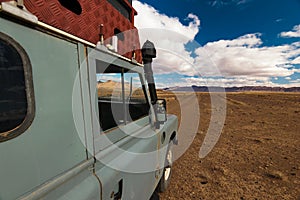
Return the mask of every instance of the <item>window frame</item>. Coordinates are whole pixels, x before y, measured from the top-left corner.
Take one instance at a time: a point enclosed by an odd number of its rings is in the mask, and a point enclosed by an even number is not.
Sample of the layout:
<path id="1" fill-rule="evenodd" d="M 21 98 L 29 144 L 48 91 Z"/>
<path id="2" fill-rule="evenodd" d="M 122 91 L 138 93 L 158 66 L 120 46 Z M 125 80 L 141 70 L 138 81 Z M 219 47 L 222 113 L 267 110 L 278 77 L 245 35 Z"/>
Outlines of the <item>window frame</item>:
<path id="1" fill-rule="evenodd" d="M 8 131 L 2 132 L 0 132 L 0 143 L 3 142 L 10 140 L 17 137 L 23 133 L 29 128 L 33 121 L 35 116 L 35 105 L 34 90 L 33 83 L 32 70 L 32 66 L 28 55 L 23 47 L 15 40 L 11 37 L 1 32 L 0 33 L 0 40 L 4 41 L 5 42 L 16 50 L 21 58 L 23 66 L 24 77 L 25 85 L 25 89 L 27 104 L 27 111 L 25 116 L 22 122 L 14 128 Z"/>
<path id="2" fill-rule="evenodd" d="M 143 134 L 153 127 L 154 114 L 154 110 L 150 100 L 150 94 L 148 88 L 147 82 L 144 73 L 144 65 L 135 62 L 129 59 L 107 50 L 106 48 L 90 48 L 88 47 L 86 52 L 88 58 L 86 68 L 89 92 L 90 107 L 91 109 L 87 111 L 90 112 L 91 116 L 92 134 L 87 136 L 87 143 L 88 147 L 94 152 L 94 156 L 101 155 L 101 151 L 110 147 L 115 149 L 117 143 L 123 141 L 128 141 L 133 138 Z M 125 71 L 134 71 L 141 75 L 142 79 L 141 81 L 145 88 L 146 97 L 148 100 L 148 104 L 150 108 L 150 112 L 148 117 L 145 117 L 130 123 L 126 125 L 120 126 L 107 132 L 105 132 L 101 129 L 99 121 L 99 109 L 98 105 L 97 82 L 97 74 L 102 73 L 111 67 L 119 67 L 124 68 Z M 125 130 L 130 132 L 124 132 Z"/>
<path id="3" fill-rule="evenodd" d="M 127 100 L 125 96 L 125 76 L 129 71 L 129 74 L 135 74 L 139 76 L 139 83 L 141 84 L 141 88 L 143 93 L 143 96 L 145 100 L 144 104 L 148 106 L 147 109 L 150 109 L 150 105 L 147 92 L 143 78 L 143 77 L 140 72 L 134 70 L 130 70 L 126 68 L 118 66 L 113 66 L 113 65 L 110 67 L 117 69 L 119 69 L 118 70 L 111 72 L 106 72 L 96 73 L 96 77 L 98 75 L 103 75 L 112 73 L 113 74 L 115 73 L 120 75 L 120 82 L 122 91 L 121 94 L 121 98 L 119 103 L 122 103 L 122 112 L 124 123 L 117 124 L 116 126 L 107 129 L 101 130 L 101 132 L 106 133 L 110 132 L 114 130 L 120 126 L 126 126 L 126 125 L 136 121 L 145 117 L 149 116 L 149 113 L 139 117 L 135 119 L 130 119 L 132 120 L 128 121 L 128 117 L 127 114 L 130 114 L 130 104 L 129 100 L 127 103 Z M 100 115 L 99 102 L 101 102 L 98 95 L 98 109 L 99 121 L 101 125 L 101 119 Z M 97 96 L 98 94 L 98 90 L 100 89 L 97 89 Z"/>

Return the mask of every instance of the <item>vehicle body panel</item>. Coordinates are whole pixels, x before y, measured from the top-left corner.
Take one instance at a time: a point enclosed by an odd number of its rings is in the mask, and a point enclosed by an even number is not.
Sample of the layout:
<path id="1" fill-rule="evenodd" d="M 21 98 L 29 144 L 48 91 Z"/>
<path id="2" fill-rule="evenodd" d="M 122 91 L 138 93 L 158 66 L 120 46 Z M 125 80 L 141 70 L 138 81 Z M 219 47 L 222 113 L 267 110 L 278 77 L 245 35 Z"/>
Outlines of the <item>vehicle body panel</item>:
<path id="1" fill-rule="evenodd" d="M 69 42 L 1 18 L 0 19 L 0 31 L 10 36 L 22 46 L 27 53 L 31 61 L 33 78 L 36 111 L 34 121 L 27 131 L 16 138 L 0 144 L 0 153 L 1 167 L 0 174 L 1 180 L 5 180 L 5 184 L 1 185 L 0 199 L 13 199 L 32 189 L 78 164 L 86 159 L 86 154 L 85 149 L 76 132 L 72 114 L 72 92 L 74 80 L 78 69 L 78 65 L 77 44 Z"/>
<path id="2" fill-rule="evenodd" d="M 23 47 L 31 62 L 35 105 L 35 116 L 31 125 L 24 133 L 13 139 L 0 143 L 0 200 L 21 199 L 112 199 L 118 192 L 123 199 L 148 199 L 154 191 L 162 175 L 166 152 L 166 148 L 170 142 L 172 136 L 177 130 L 177 120 L 176 116 L 170 116 L 158 129 L 153 125 L 154 110 L 150 103 L 150 97 L 145 79 L 143 66 L 117 54 L 82 43 L 61 32 L 34 24 L 30 25 L 18 20 L 12 20 L 0 13 L 0 31 L 12 38 Z M 96 93 L 97 79 L 96 75 L 106 64 L 137 72 L 142 78 L 142 83 L 145 88 L 149 106 L 149 115 L 134 121 L 105 132 L 102 131 L 99 122 L 99 116 L 98 99 Z"/>

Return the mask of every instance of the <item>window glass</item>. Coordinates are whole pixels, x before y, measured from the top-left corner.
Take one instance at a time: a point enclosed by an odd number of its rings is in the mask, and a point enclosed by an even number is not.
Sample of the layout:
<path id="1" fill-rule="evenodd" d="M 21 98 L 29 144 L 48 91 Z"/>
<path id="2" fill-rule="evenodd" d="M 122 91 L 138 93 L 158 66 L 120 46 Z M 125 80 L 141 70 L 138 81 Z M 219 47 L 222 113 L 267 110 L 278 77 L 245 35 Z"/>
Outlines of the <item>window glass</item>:
<path id="1" fill-rule="evenodd" d="M 28 69 L 26 73 L 30 73 L 29 68 L 30 62 L 24 50 L 14 40 L 7 36 L 1 33 L 0 36 L 0 141 L 4 141 L 16 136 L 24 131 L 24 127 L 20 126 L 25 123 L 24 122 L 28 113 L 32 114 L 32 107 L 29 108 L 28 103 L 27 92 L 31 92 L 29 85 L 30 81 L 26 82 L 25 74 L 25 69 Z M 18 130 L 18 129 L 22 128 L 22 131 Z"/>
<path id="2" fill-rule="evenodd" d="M 139 74 L 134 72 L 130 73 L 131 72 L 124 73 L 124 70 L 117 70 L 121 73 L 109 73 L 97 74 L 98 101 L 99 115 L 100 125 L 103 131 L 134 121 L 148 115 L 149 111 L 149 105 L 145 96 L 143 86 L 141 82 Z"/>

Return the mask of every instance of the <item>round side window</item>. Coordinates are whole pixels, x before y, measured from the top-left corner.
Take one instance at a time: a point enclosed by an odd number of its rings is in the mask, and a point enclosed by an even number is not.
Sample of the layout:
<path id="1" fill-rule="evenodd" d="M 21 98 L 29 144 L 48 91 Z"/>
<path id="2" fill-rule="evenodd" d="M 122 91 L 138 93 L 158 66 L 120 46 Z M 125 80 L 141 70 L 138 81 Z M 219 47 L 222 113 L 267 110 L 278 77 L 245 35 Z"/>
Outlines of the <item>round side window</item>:
<path id="1" fill-rule="evenodd" d="M 30 61 L 24 49 L 12 38 L 0 32 L 0 142 L 6 141 L 19 135 L 25 131 L 30 125 L 34 116 L 34 102 L 32 78 L 31 66 Z"/>

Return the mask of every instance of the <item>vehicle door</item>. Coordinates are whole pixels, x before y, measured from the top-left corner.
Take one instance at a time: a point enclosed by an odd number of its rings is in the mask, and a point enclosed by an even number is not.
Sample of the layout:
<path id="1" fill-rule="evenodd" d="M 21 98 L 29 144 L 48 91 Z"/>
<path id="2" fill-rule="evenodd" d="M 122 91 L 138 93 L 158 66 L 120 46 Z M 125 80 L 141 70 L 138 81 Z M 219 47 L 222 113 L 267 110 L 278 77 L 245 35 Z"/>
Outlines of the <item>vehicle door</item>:
<path id="1" fill-rule="evenodd" d="M 149 97 L 143 74 L 143 68 L 127 60 L 113 55 L 104 51 L 90 50 L 88 58 L 90 87 L 92 106 L 93 137 L 94 155 L 96 159 L 95 172 L 102 184 L 102 199 L 146 199 L 150 197 L 154 190 L 159 180 L 159 152 L 157 151 L 159 143 L 158 135 L 151 122 L 153 115 L 153 109 L 149 102 Z"/>

